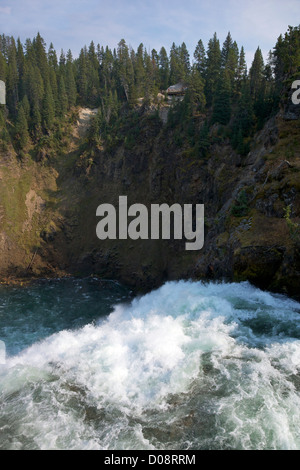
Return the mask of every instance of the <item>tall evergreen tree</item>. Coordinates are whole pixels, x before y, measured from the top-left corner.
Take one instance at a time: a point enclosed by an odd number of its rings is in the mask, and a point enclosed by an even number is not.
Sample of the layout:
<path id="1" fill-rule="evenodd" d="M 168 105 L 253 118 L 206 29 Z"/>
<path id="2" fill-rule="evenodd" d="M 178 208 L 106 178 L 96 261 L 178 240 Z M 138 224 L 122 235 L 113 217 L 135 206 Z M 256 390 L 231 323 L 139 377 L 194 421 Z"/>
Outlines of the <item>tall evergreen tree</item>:
<path id="1" fill-rule="evenodd" d="M 191 72 L 188 79 L 188 96 L 190 100 L 193 112 L 199 111 L 203 111 L 205 107 L 206 101 L 204 90 L 204 80 L 199 70 L 195 64 L 192 68 Z"/>
<path id="2" fill-rule="evenodd" d="M 88 51 L 88 60 L 91 68 L 98 70 L 99 66 L 99 63 L 96 51 L 95 45 L 93 41 L 91 41 Z"/>
<path id="3" fill-rule="evenodd" d="M 206 54 L 204 46 L 202 41 L 201 38 L 198 42 L 194 53 L 195 65 L 197 69 L 203 78 L 205 76 L 206 64 Z"/>
<path id="4" fill-rule="evenodd" d="M 153 85 L 156 91 L 160 89 L 160 81 L 159 62 L 159 56 L 156 50 L 154 49 L 152 49 L 151 54 L 152 73 L 153 81 Z"/>
<path id="5" fill-rule="evenodd" d="M 20 105 L 18 111 L 16 123 L 15 128 L 15 137 L 18 147 L 19 150 L 23 150 L 25 148 L 29 141 L 28 123 L 27 122 L 25 113 L 24 109 L 22 105 Z"/>
<path id="6" fill-rule="evenodd" d="M 168 55 L 165 48 L 163 46 L 160 50 L 159 55 L 159 62 L 160 82 L 160 86 L 162 90 L 166 90 L 168 88 L 169 84 L 169 77 L 170 73 L 169 66 L 169 60 Z"/>
<path id="7" fill-rule="evenodd" d="M 215 94 L 219 80 L 221 69 L 221 54 L 220 43 L 215 32 L 213 38 L 209 40 L 207 54 L 207 64 L 205 77 L 206 79 L 205 93 L 208 106 L 212 104 Z"/>
<path id="8" fill-rule="evenodd" d="M 0 80 L 4 81 L 4 82 L 6 81 L 7 69 L 7 64 L 4 56 L 2 52 L 0 50 Z"/>
<path id="9" fill-rule="evenodd" d="M 136 55 L 134 59 L 135 61 L 134 67 L 135 77 L 135 83 L 137 96 L 144 96 L 146 90 L 145 83 L 145 74 L 144 53 L 144 46 L 142 42 L 138 47 Z"/>
<path id="10" fill-rule="evenodd" d="M 28 123 L 30 116 L 30 104 L 26 94 L 24 96 L 21 102 L 20 101 L 20 106 L 22 106 L 24 111 L 27 122 Z"/>
<path id="11" fill-rule="evenodd" d="M 49 47 L 48 54 L 48 62 L 50 67 L 56 71 L 58 67 L 58 62 L 57 55 L 52 42 L 51 42 Z"/>
<path id="12" fill-rule="evenodd" d="M 247 76 L 247 67 L 244 49 L 244 47 L 242 46 L 240 51 L 239 58 L 237 74 L 238 83 L 240 84 L 242 80 L 244 80 Z"/>
<path id="13" fill-rule="evenodd" d="M 263 83 L 264 77 L 264 62 L 262 54 L 261 49 L 258 47 L 255 53 L 253 61 L 249 72 L 251 93 L 254 99 L 255 100 L 261 92 L 261 88 Z"/>
<path id="14" fill-rule="evenodd" d="M 108 87 L 113 86 L 113 78 L 114 62 L 114 58 L 111 50 L 110 50 L 107 45 L 105 50 L 104 52 L 104 48 L 101 48 L 101 53 L 102 59 L 100 69 L 100 77 L 102 90 L 107 88 Z"/>
<path id="15" fill-rule="evenodd" d="M 232 96 L 234 95 L 237 90 L 238 86 L 238 63 L 239 55 L 234 49 L 230 49 L 228 56 L 228 59 L 225 68 L 228 74 L 230 82 Z"/>
<path id="16" fill-rule="evenodd" d="M 60 110 L 60 99 L 58 86 L 59 76 L 55 71 L 53 68 L 50 68 L 48 73 L 53 99 L 54 100 L 55 112 L 59 110 Z"/>
<path id="17" fill-rule="evenodd" d="M 184 41 L 181 45 L 180 50 L 180 60 L 182 64 L 183 75 L 181 78 L 181 80 L 185 81 L 188 77 L 191 69 L 190 60 L 190 56 L 185 43 Z"/>
<path id="18" fill-rule="evenodd" d="M 58 112 L 60 117 L 63 118 L 67 112 L 68 108 L 68 98 L 65 85 L 64 77 L 62 75 L 60 78 L 58 89 L 59 102 L 58 105 Z"/>
<path id="19" fill-rule="evenodd" d="M 221 65 L 223 68 L 225 67 L 228 60 L 229 53 L 233 46 L 233 42 L 230 31 L 228 33 L 223 45 L 221 53 Z"/>
<path id="20" fill-rule="evenodd" d="M 35 53 L 35 62 L 39 69 L 41 73 L 41 75 L 45 83 L 49 77 L 49 73 L 48 62 L 46 51 L 46 45 L 44 40 L 41 36 L 39 32 L 33 42 L 33 46 Z"/>
<path id="21" fill-rule="evenodd" d="M 173 43 L 170 50 L 170 82 L 173 84 L 175 84 L 184 78 L 185 74 L 185 73 L 181 56 L 180 49 L 178 46 L 176 46 L 174 42 Z"/>
<path id="22" fill-rule="evenodd" d="M 20 40 L 20 38 L 18 38 L 17 43 L 17 57 L 16 55 L 17 60 L 18 78 L 19 78 L 18 87 L 18 95 L 20 100 L 22 100 L 25 94 L 25 84 L 24 77 L 26 72 L 26 68 L 24 52 L 22 44 Z"/>
<path id="23" fill-rule="evenodd" d="M 146 101 L 150 101 L 153 97 L 157 95 L 158 90 L 157 85 L 155 79 L 155 69 L 153 65 L 153 62 L 150 55 L 145 51 L 144 62 L 145 60 L 145 94 L 144 94 Z"/>
<path id="24" fill-rule="evenodd" d="M 0 143 L 1 147 L 0 147 L 3 151 L 7 151 L 9 142 L 10 142 L 10 136 L 6 126 L 6 122 L 5 113 L 4 107 L 1 107 L 0 105 Z"/>
<path id="25" fill-rule="evenodd" d="M 125 95 L 127 102 L 129 99 L 129 90 L 133 85 L 134 78 L 134 74 L 133 65 L 129 55 L 129 49 L 124 39 L 120 39 L 122 40 L 118 43 L 117 56 L 117 72 L 119 83 L 120 96 Z"/>
<path id="26" fill-rule="evenodd" d="M 60 73 L 64 73 L 66 62 L 66 57 L 65 53 L 63 49 L 61 49 L 61 51 L 59 61 L 59 65 Z M 86 56 L 86 52 L 85 50 L 85 54 Z"/>
<path id="27" fill-rule="evenodd" d="M 242 137 L 249 135 L 253 129 L 254 121 L 253 102 L 251 97 L 250 80 L 243 80 L 241 87 L 241 92 L 240 97 L 238 103 L 238 110 L 236 114 L 235 127 L 241 129 Z"/>
<path id="28" fill-rule="evenodd" d="M 44 94 L 44 85 L 42 77 L 39 69 L 36 65 L 29 63 L 25 79 L 25 84 L 26 94 L 32 107 L 35 102 L 40 107 Z"/>
<path id="29" fill-rule="evenodd" d="M 47 132 L 51 130 L 53 126 L 55 117 L 55 105 L 52 93 L 51 85 L 48 79 L 45 86 L 44 99 L 43 97 L 42 110 L 42 123 L 45 131 Z"/>
<path id="30" fill-rule="evenodd" d="M 80 101 L 83 105 L 87 100 L 88 83 L 87 72 L 87 64 L 86 49 L 82 48 L 80 51 L 78 62 L 78 81 L 77 79 L 78 87 L 78 92 Z"/>
<path id="31" fill-rule="evenodd" d="M 68 104 L 69 108 L 75 106 L 76 102 L 77 94 L 75 78 L 74 76 L 73 59 L 72 55 L 71 50 L 68 50 L 67 54 L 66 71 L 66 79 L 65 86 L 68 100 Z"/>
<path id="32" fill-rule="evenodd" d="M 7 94 L 7 105 L 10 112 L 13 117 L 16 117 L 18 113 L 19 94 L 18 91 L 18 83 L 19 75 L 18 77 L 17 59 L 17 55 L 16 44 L 13 38 L 9 47 L 8 56 L 8 65 L 6 81 L 7 80 L 6 86 Z"/>
<path id="33" fill-rule="evenodd" d="M 42 131 L 42 119 L 41 115 L 40 108 L 38 101 L 35 101 L 32 108 L 32 116 L 30 126 L 30 130 L 31 134 L 36 142 L 41 135 Z"/>
<path id="34" fill-rule="evenodd" d="M 215 95 L 213 106 L 213 113 L 212 120 L 213 122 L 225 125 L 229 123 L 231 115 L 231 86 L 229 72 L 223 69 L 220 75 L 217 89 Z"/>

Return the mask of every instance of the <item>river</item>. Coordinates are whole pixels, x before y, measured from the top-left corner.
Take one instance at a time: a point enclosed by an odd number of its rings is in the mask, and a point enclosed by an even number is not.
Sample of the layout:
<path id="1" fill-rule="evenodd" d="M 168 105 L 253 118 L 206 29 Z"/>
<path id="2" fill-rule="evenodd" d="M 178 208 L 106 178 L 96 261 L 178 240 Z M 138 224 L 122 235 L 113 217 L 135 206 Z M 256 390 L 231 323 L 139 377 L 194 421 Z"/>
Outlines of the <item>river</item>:
<path id="1" fill-rule="evenodd" d="M 129 290 L 115 282 L 91 278 L 41 281 L 25 286 L 0 286 L 0 338 L 7 352 L 0 365 L 0 449 L 54 449 L 145 450 L 300 449 L 300 303 L 286 297 L 261 291 L 247 283 L 206 283 L 187 281 L 169 282 L 145 295 L 134 298 Z"/>

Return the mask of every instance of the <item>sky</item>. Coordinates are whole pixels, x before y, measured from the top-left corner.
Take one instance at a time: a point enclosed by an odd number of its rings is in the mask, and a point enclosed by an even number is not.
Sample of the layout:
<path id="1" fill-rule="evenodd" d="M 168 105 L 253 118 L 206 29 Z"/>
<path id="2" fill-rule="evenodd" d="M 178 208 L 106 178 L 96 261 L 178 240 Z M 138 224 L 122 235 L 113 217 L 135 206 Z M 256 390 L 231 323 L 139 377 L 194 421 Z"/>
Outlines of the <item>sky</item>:
<path id="1" fill-rule="evenodd" d="M 244 46 L 248 66 L 252 62 L 255 51 L 259 45 L 265 58 L 276 43 L 278 36 L 285 33 L 289 25 L 299 26 L 300 0 L 153 0 L 149 1 L 131 0 L 0 0 L 0 34 L 10 35 L 20 39 L 24 43 L 27 38 L 34 38 L 38 31 L 44 39 L 48 48 L 51 41 L 59 54 L 62 48 L 65 52 L 70 48 L 75 58 L 84 45 L 89 45 L 93 39 L 95 44 L 116 48 L 119 41 L 124 38 L 127 44 L 136 50 L 141 42 L 150 52 L 154 47 L 158 52 L 163 45 L 169 53 L 173 41 L 177 46 L 185 42 L 192 60 L 195 47 L 201 38 L 206 49 L 209 40 L 216 32 L 222 46 L 228 31 L 239 47 Z"/>

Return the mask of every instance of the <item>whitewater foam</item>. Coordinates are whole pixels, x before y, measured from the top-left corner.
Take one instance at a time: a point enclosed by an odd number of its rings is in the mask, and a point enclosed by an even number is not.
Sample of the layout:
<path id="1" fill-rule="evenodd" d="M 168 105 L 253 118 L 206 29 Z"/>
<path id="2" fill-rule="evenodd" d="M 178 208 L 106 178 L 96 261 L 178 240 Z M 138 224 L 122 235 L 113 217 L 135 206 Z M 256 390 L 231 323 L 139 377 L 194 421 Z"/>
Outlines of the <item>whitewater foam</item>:
<path id="1" fill-rule="evenodd" d="M 0 412 L 0 448 L 83 449 L 205 449 L 231 448 L 238 449 L 300 449 L 300 382 L 299 378 L 300 356 L 300 330 L 299 303 L 287 298 L 260 291 L 247 283 L 235 284 L 205 284 L 198 282 L 179 281 L 167 283 L 163 287 L 127 304 L 118 304 L 110 315 L 74 330 L 63 330 L 33 344 L 18 354 L 9 357 L 0 371 L 1 398 L 3 405 Z"/>

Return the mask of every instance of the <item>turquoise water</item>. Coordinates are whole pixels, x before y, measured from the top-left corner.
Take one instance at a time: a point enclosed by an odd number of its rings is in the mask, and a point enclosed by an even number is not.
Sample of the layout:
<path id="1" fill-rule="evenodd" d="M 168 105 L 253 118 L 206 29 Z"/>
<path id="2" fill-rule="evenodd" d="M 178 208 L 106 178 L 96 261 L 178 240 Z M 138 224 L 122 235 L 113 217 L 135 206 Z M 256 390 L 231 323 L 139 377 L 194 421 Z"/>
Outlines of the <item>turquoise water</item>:
<path id="1" fill-rule="evenodd" d="M 41 282 L 25 287 L 0 287 L 0 339 L 5 343 L 6 359 L 0 366 L 0 449 L 156 449 L 160 450 L 235 449 L 300 449 L 300 304 L 288 298 L 260 291 L 247 283 L 235 284 L 220 284 L 183 281 L 167 283 L 159 289 L 133 300 L 130 292 L 119 284 L 109 281 L 68 279 Z"/>

